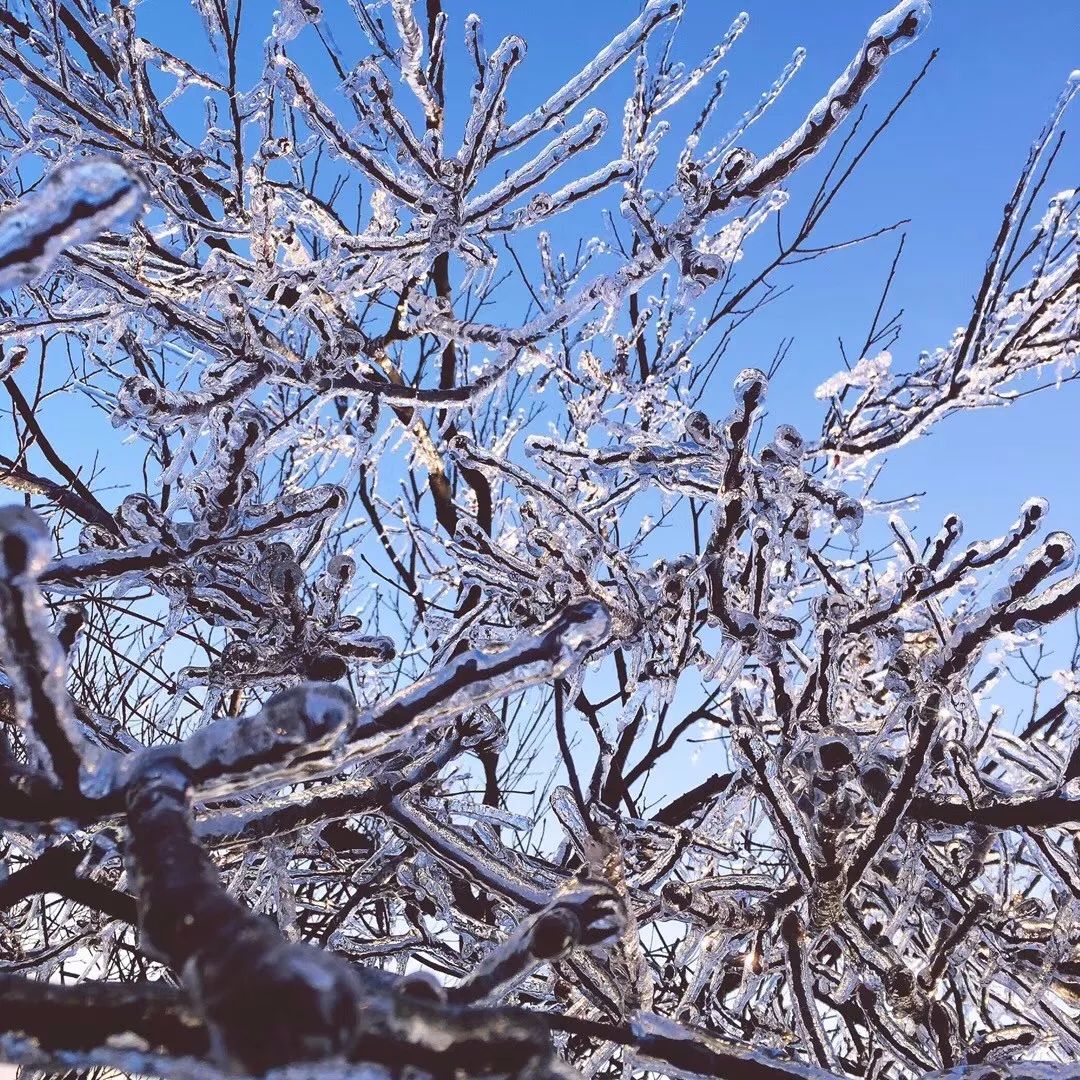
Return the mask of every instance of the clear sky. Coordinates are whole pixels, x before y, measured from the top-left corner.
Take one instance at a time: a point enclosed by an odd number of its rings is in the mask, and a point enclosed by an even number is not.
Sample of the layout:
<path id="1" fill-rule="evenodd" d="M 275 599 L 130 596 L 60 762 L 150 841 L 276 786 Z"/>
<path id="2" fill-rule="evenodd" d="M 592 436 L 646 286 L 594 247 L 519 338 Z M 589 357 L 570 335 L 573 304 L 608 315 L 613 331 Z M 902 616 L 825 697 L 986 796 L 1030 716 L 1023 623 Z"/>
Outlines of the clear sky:
<path id="1" fill-rule="evenodd" d="M 906 367 L 920 350 L 942 344 L 964 319 L 1005 200 L 1026 153 L 1072 69 L 1080 66 L 1080 0 L 937 0 L 931 24 L 919 41 L 890 62 L 869 96 L 877 117 L 889 107 L 934 47 L 941 51 L 931 73 L 864 164 L 822 227 L 820 240 L 845 239 L 898 219 L 912 219 L 893 296 L 904 311 L 904 335 L 894 351 L 896 365 Z M 1080 485 L 1075 484 L 1075 442 L 1069 437 L 1080 400 L 1080 386 L 1036 396 L 1007 409 L 949 419 L 932 436 L 894 455 L 881 494 L 927 491 L 923 503 L 929 523 L 955 508 L 974 532 L 999 532 L 1027 496 L 1041 493 L 1051 500 L 1053 527 L 1080 530 Z M 861 339 L 896 241 L 888 237 L 797 270 L 788 279 L 797 288 L 738 336 L 728 367 L 765 366 L 781 339 L 795 337 L 789 360 L 770 392 L 771 422 L 793 422 L 811 433 L 819 426 L 821 405 L 813 400 L 812 389 L 841 366 L 836 338 Z M 726 129 L 772 81 L 798 44 L 809 51 L 802 71 L 746 143 L 763 153 L 796 124 L 852 57 L 868 25 L 890 5 L 883 0 L 745 0 L 751 23 L 725 62 L 732 75 L 715 124 Z M 638 0 L 444 0 L 449 19 L 448 78 L 465 108 L 463 20 L 472 9 L 482 14 L 489 49 L 507 32 L 526 38 L 530 53 L 515 75 L 510 96 L 511 115 L 531 108 L 588 59 L 639 11 Z M 138 19 L 143 32 L 192 60 L 206 56 L 197 19 L 182 0 L 142 0 Z M 678 39 L 680 56 L 692 62 L 719 39 L 741 6 L 722 0 L 690 0 Z M 603 88 L 597 99 L 613 121 L 604 158 L 615 156 L 618 121 L 631 75 L 628 66 Z M 245 28 L 252 70 L 259 64 L 272 0 L 248 0 Z M 355 61 L 368 50 L 338 0 L 326 0 L 346 60 Z M 1067 139 L 1051 190 L 1080 184 L 1080 138 Z M 86 455 L 87 428 L 82 422 L 59 439 Z M 715 381 L 716 393 L 726 394 L 723 368 Z M 85 419 L 86 402 L 78 399 L 70 408 Z M 718 397 L 714 409 L 726 412 L 727 397 Z M 825 155 L 808 172 L 820 175 Z M 198 91 L 188 94 L 198 110 Z"/>
<path id="2" fill-rule="evenodd" d="M 943 345 L 967 316 L 1002 209 L 1031 144 L 1074 68 L 1080 67 L 1080 0 L 937 0 L 930 26 L 915 44 L 893 59 L 868 96 L 874 116 L 882 116 L 935 47 L 940 52 L 931 72 L 861 168 L 824 224 L 818 242 L 844 239 L 905 217 L 911 220 L 893 297 L 904 310 L 904 334 L 893 352 L 896 366 L 907 368 L 921 350 Z M 995 536 L 1014 520 L 1019 504 L 1036 493 L 1051 501 L 1051 527 L 1080 532 L 1080 487 L 1073 430 L 1080 411 L 1080 385 L 1031 397 L 1007 409 L 953 417 L 927 438 L 893 455 L 880 495 L 925 491 L 920 518 L 933 527 L 950 509 L 961 512 L 972 538 L 983 529 Z M 749 12 L 750 24 L 725 61 L 731 74 L 717 127 L 729 127 L 771 82 L 798 44 L 809 51 L 802 71 L 745 143 L 763 153 L 794 126 L 849 62 L 871 22 L 891 5 L 886 0 L 690 0 L 679 37 L 681 57 L 692 61 L 719 39 L 741 6 Z M 792 271 L 793 292 L 749 324 L 730 355 L 730 375 L 743 366 L 765 366 L 782 337 L 796 338 L 787 362 L 770 391 L 770 420 L 817 430 L 821 414 L 812 389 L 842 365 L 836 338 L 861 342 L 895 246 L 894 236 Z M 530 54 L 516 78 L 514 101 L 525 107 L 542 98 L 639 9 L 636 0 L 546 0 L 542 3 L 447 1 L 451 21 L 475 8 L 484 15 L 488 46 L 510 31 L 527 38 Z M 1078 134 L 1067 139 L 1048 191 L 1080 185 L 1080 107 L 1065 120 Z M 615 122 L 629 71 L 602 92 Z M 825 151 L 809 170 L 816 180 L 829 153 Z M 807 184 L 793 186 L 793 208 Z M 722 368 L 714 386 L 726 391 Z"/>
<path id="3" fill-rule="evenodd" d="M 891 61 L 870 94 L 872 116 L 881 117 L 936 47 L 941 53 L 926 80 L 860 169 L 822 226 L 818 242 L 845 239 L 902 218 L 912 219 L 893 297 L 904 310 L 904 334 L 894 351 L 897 366 L 909 366 L 919 351 L 943 344 L 966 315 L 1006 198 L 1028 149 L 1073 68 L 1080 67 L 1080 0 L 937 0 L 932 22 L 918 42 Z M 1080 532 L 1080 489 L 1073 432 L 1080 396 L 1080 386 L 1034 396 L 1010 408 L 948 419 L 930 437 L 896 453 L 877 492 L 881 497 L 926 491 L 915 521 L 930 529 L 951 509 L 963 514 L 970 537 L 999 534 L 1029 495 L 1042 494 L 1051 501 L 1051 527 Z M 896 243 L 894 235 L 795 270 L 787 280 L 796 288 L 741 331 L 706 405 L 717 416 L 728 410 L 730 378 L 743 366 L 766 366 L 781 339 L 795 338 L 788 361 L 770 391 L 770 423 L 791 422 L 811 434 L 820 426 L 821 408 L 811 391 L 842 365 L 836 339 L 861 340 Z M 746 0 L 751 24 L 724 63 L 732 73 L 715 125 L 724 130 L 757 100 L 800 44 L 809 52 L 802 70 L 774 108 L 744 141 L 753 151 L 766 152 L 791 129 L 849 62 L 870 23 L 888 6 L 888 0 Z M 462 45 L 464 17 L 475 8 L 483 15 L 489 49 L 507 32 L 528 40 L 530 53 L 515 75 L 510 96 L 511 117 L 542 100 L 638 13 L 638 0 L 444 0 L 450 23 L 447 74 L 460 117 L 466 106 L 467 62 Z M 119 462 L 134 449 L 123 448 L 100 414 L 89 419 L 85 398 L 52 405 L 72 419 L 57 430 L 59 447 L 81 462 L 100 449 L 116 475 L 128 472 Z M 143 32 L 193 61 L 207 56 L 199 22 L 182 0 L 143 0 L 138 15 Z M 719 39 L 741 6 L 721 0 L 689 0 L 676 51 L 691 63 Z M 250 0 L 245 6 L 246 56 L 252 72 L 260 64 L 272 0 Z M 631 79 L 628 65 L 596 96 L 613 121 L 602 159 L 616 156 L 619 117 Z M 369 50 L 357 30 L 350 33 L 345 0 L 326 0 L 346 62 L 355 62 Z M 1067 139 L 1049 191 L 1080 183 L 1080 138 Z M 824 154 L 793 187 L 793 207 L 825 165 Z M 187 93 L 195 116 L 201 111 L 198 90 Z M 590 228 L 600 229 L 597 210 L 589 208 Z M 302 61 L 306 45 L 299 39 L 293 51 Z M 1076 107 L 1067 123 L 1080 124 Z"/>

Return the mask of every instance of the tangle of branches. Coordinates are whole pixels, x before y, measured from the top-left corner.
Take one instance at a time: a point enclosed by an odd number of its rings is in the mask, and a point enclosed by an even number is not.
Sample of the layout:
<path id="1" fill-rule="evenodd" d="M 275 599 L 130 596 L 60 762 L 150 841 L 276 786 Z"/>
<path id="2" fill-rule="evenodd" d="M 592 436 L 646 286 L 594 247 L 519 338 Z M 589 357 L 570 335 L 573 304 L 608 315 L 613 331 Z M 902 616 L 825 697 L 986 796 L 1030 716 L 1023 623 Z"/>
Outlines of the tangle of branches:
<path id="1" fill-rule="evenodd" d="M 1000 404 L 1073 376 L 1080 337 L 1080 200 L 1048 189 L 1075 74 L 1020 171 L 962 328 L 947 345 L 893 365 L 900 321 L 887 315 L 896 260 L 855 361 L 819 387 L 824 419 L 814 434 L 765 418 L 767 392 L 781 365 L 725 370 L 737 329 L 778 296 L 780 275 L 841 245 L 900 235 L 893 225 L 837 245 L 817 241 L 818 226 L 926 73 L 927 0 L 905 0 L 852 40 L 853 60 L 781 143 L 764 146 L 756 125 L 801 67 L 802 51 L 745 114 L 730 108 L 724 59 L 749 24 L 745 14 L 696 62 L 676 59 L 684 0 L 653 0 L 580 71 L 529 112 L 509 105 L 525 42 L 485 43 L 478 15 L 456 26 L 437 0 L 282 0 L 276 11 L 236 0 L 191 0 L 202 36 L 190 52 L 144 27 L 144 8 L 126 0 L 0 0 L 0 371 L 7 402 L 0 481 L 23 498 L 0 513 L 0 1058 L 31 1076 L 559 1077 L 864 1078 L 1055 1076 L 1080 1059 L 1080 677 L 1062 653 L 1080 603 L 1073 544 L 1033 498 L 996 539 L 967 539 L 955 514 L 924 542 L 872 491 L 885 456 L 964 410 Z M 611 76 L 631 87 L 618 123 L 593 106 Z M 879 72 L 908 64 L 909 86 L 896 101 L 874 100 Z M 820 178 L 808 201 L 789 194 L 796 173 Z"/>

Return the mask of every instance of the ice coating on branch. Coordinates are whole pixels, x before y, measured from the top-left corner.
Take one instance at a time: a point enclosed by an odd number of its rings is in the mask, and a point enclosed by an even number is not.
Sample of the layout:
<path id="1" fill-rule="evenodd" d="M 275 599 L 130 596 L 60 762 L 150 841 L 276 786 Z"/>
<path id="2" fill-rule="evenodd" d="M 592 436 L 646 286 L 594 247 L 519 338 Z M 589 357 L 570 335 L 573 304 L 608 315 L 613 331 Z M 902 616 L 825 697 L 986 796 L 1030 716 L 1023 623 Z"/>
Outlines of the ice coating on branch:
<path id="1" fill-rule="evenodd" d="M 659 24 L 676 16 L 682 9 L 681 0 L 648 0 L 639 17 L 617 36 L 581 71 L 534 111 L 509 127 L 498 142 L 499 149 L 510 149 L 555 123 L 575 104 L 608 77 Z"/>
<path id="2" fill-rule="evenodd" d="M 39 438 L 0 472 L 49 509 L 63 556 L 41 565 L 38 645 L 65 653 L 79 729 L 118 752 L 87 782 L 62 786 L 50 772 L 48 710 L 16 703 L 7 658 L 0 686 L 0 922 L 18 972 L 0 971 L 0 1033 L 28 993 L 174 994 L 114 979 L 143 976 L 129 924 L 141 904 L 147 950 L 199 922 L 192 963 L 174 962 L 192 1032 L 241 1065 L 341 1050 L 361 1060 L 297 1064 L 282 1075 L 610 1076 L 647 1067 L 664 1076 L 912 1076 L 1029 1054 L 1075 1059 L 1077 677 L 1062 667 L 1049 681 L 1034 659 L 1080 604 L 1071 546 L 1036 502 L 1003 537 L 963 542 L 955 514 L 924 539 L 864 463 L 962 409 L 1000 404 L 1042 370 L 1063 381 L 1075 366 L 1077 193 L 1065 190 L 1023 216 L 1056 145 L 1059 108 L 991 259 L 974 318 L 948 345 L 909 362 L 888 325 L 826 395 L 823 435 L 783 425 L 784 378 L 766 399 L 777 357 L 732 352 L 734 330 L 774 292 L 749 238 L 802 196 L 793 174 L 826 142 L 858 160 L 863 129 L 846 145 L 839 125 L 926 10 L 903 4 L 875 25 L 856 62 L 793 138 L 777 150 L 757 121 L 796 80 L 805 52 L 749 90 L 718 68 L 746 17 L 706 42 L 677 42 L 680 4 L 652 4 L 540 109 L 519 114 L 518 70 L 547 60 L 511 34 L 488 54 L 475 17 L 466 20 L 464 59 L 450 17 L 412 2 L 247 6 L 237 31 L 210 0 L 197 0 L 215 62 L 205 72 L 158 44 L 136 5 L 42 0 L 0 20 L 0 63 L 16 96 L 0 116 L 9 185 L 21 146 L 43 161 L 69 161 L 91 145 L 139 166 L 153 211 L 132 237 L 97 236 L 4 316 L 4 373 L 28 382 L 47 325 L 41 401 L 28 406 L 51 436 L 52 375 L 87 393 L 146 454 L 129 490 L 114 490 L 79 460 L 60 479 Z M 147 1031 L 101 1028 L 98 1049 L 132 1073 L 221 1074 L 210 1062 L 122 1049 Z M 608 131 L 588 94 L 626 60 L 620 131 Z M 365 1029 L 354 1050 L 342 1018 L 355 1004 L 343 963 L 362 981 Z M 995 690 L 1031 659 L 1037 707 Z M 39 1009 L 38 1033 L 62 1046 L 76 1029 Z M 138 829 L 169 817 L 170 830 L 124 836 L 125 787 Z M 94 1063 L 78 1049 L 41 1064 L 68 1073 Z M 569 210 L 555 235 L 529 232 Z M 250 27 L 270 26 L 264 58 Z M 79 633 L 67 597 L 88 610 Z M 371 54 L 350 68 L 358 38 Z"/>
<path id="3" fill-rule="evenodd" d="M 817 399 L 828 399 L 849 388 L 877 387 L 887 375 L 892 362 L 892 355 L 886 350 L 875 357 L 864 357 L 857 362 L 854 367 L 836 374 L 818 386 L 813 393 Z"/>
<path id="4" fill-rule="evenodd" d="M 580 884 L 571 884 L 559 890 L 551 902 L 520 923 L 512 935 L 491 950 L 473 970 L 452 992 L 454 1000 L 471 1002 L 505 993 L 510 986 L 524 979 L 541 964 L 552 963 L 565 958 L 575 947 L 594 948 L 612 943 L 625 926 L 626 914 L 622 901 L 610 887 L 598 882 L 587 881 Z"/>
<path id="5" fill-rule="evenodd" d="M 806 121 L 788 139 L 739 178 L 735 191 L 759 194 L 820 150 L 831 131 L 840 123 L 876 77 L 886 59 L 912 43 L 929 22 L 931 10 L 929 0 L 905 0 L 872 24 L 861 48 L 846 70 L 808 114 Z"/>
<path id="6" fill-rule="evenodd" d="M 541 630 L 515 638 L 509 646 L 496 652 L 473 651 L 465 654 L 435 673 L 393 696 L 389 701 L 361 715 L 353 726 L 351 742 L 361 745 L 377 745 L 422 723 L 427 724 L 540 683 L 563 677 L 605 641 L 611 623 L 604 605 L 594 600 L 581 600 L 567 606 Z"/>
<path id="7" fill-rule="evenodd" d="M 707 165 L 719 164 L 719 177 L 730 183 L 732 179 L 733 154 L 746 159 L 746 164 L 752 164 L 753 160 L 747 151 L 735 145 L 745 133 L 776 101 L 800 70 L 806 59 L 806 50 L 800 46 L 794 52 L 791 59 L 770 87 L 762 93 L 754 107 L 744 114 L 737 125 L 703 156 L 703 163 Z"/>
<path id="8" fill-rule="evenodd" d="M 867 45 L 872 45 L 877 37 L 885 40 L 890 45 L 890 54 L 907 47 L 929 24 L 932 12 L 931 0 L 908 0 L 898 4 L 871 24 L 866 36 Z"/>
<path id="9" fill-rule="evenodd" d="M 119 162 L 108 158 L 84 158 L 54 168 L 36 189 L 21 197 L 15 205 L 0 212 L 0 288 L 10 288 L 47 272 L 65 249 L 93 240 L 105 230 L 128 223 L 142 207 L 144 195 L 141 183 Z"/>
<path id="10" fill-rule="evenodd" d="M 183 742 L 175 753 L 195 783 L 207 786 L 207 790 L 227 790 L 240 779 L 255 785 L 285 782 L 299 758 L 329 756 L 335 746 L 345 739 L 356 719 L 356 705 L 348 691 L 333 684 L 309 683 L 276 694 L 259 712 L 239 718 L 223 718 L 209 723 Z M 135 755 L 124 763 L 119 782 L 123 787 L 143 766 L 142 756 Z"/>
<path id="11" fill-rule="evenodd" d="M 53 630 L 52 621 L 37 582 L 51 558 L 53 546 L 51 533 L 39 516 L 22 506 L 0 507 L 0 661 L 12 694 L 13 719 L 22 733 L 31 764 L 51 775 L 62 785 L 77 792 L 98 766 L 101 751 L 86 740 L 67 689 L 68 654 Z"/>

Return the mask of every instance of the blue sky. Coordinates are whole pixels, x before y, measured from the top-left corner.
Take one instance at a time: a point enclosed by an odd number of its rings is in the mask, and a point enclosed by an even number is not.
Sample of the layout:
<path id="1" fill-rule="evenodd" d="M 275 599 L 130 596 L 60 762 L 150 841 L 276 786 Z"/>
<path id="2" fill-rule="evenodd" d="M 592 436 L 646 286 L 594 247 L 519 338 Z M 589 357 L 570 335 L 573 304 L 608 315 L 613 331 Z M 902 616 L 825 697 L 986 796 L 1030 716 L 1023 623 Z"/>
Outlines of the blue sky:
<path id="1" fill-rule="evenodd" d="M 903 217 L 912 219 L 893 297 L 904 310 L 904 334 L 894 350 L 897 366 L 907 367 L 920 350 L 942 344 L 967 313 L 1000 212 L 1028 149 L 1073 68 L 1080 66 L 1080 4 L 1075 0 L 1044 0 L 1020 6 L 1011 0 L 938 0 L 931 24 L 917 43 L 890 61 L 870 95 L 873 116 L 881 117 L 936 47 L 941 53 L 929 76 L 863 165 L 822 226 L 818 242 L 857 235 Z M 1013 407 L 948 419 L 932 436 L 894 454 L 878 494 L 884 497 L 926 491 L 914 524 L 933 529 L 946 511 L 960 511 L 972 536 L 997 534 L 1013 520 L 1023 499 L 1038 493 L 1050 499 L 1051 527 L 1080 531 L 1080 485 L 1076 485 L 1072 432 L 1080 387 L 1037 395 Z M 796 288 L 741 331 L 706 405 L 717 416 L 728 409 L 730 377 L 742 366 L 765 366 L 782 338 L 795 338 L 789 357 L 770 393 L 770 423 L 791 422 L 811 434 L 819 427 L 821 411 L 812 389 L 842 365 L 836 339 L 861 339 L 894 249 L 894 235 L 797 269 L 787 278 Z M 750 25 L 725 62 L 732 74 L 714 126 L 727 129 L 773 80 L 799 44 L 809 52 L 802 70 L 770 113 L 745 140 L 750 149 L 764 153 L 795 126 L 848 62 L 887 0 L 750 0 Z M 500 0 L 445 0 L 449 19 L 448 78 L 460 118 L 468 102 L 462 28 L 469 10 L 480 9 L 489 48 L 511 31 L 527 38 L 530 53 L 515 75 L 509 100 L 512 118 L 537 104 L 638 14 L 638 0 L 547 0 L 540 4 Z M 142 32 L 197 62 L 208 56 L 198 20 L 181 0 L 145 0 L 138 9 Z M 56 439 L 82 462 L 99 446 L 117 473 L 126 472 L 119 458 L 139 451 L 121 446 L 100 415 L 89 419 L 81 396 L 53 410 L 72 418 Z M 740 7 L 717 0 L 689 0 L 676 52 L 691 63 L 721 37 Z M 631 77 L 627 65 L 596 96 L 613 121 L 601 159 L 617 156 L 618 120 Z M 248 0 L 244 27 L 251 73 L 258 69 L 272 5 L 268 0 Z M 369 51 L 339 2 L 327 0 L 347 63 Z M 1080 175 L 1080 140 L 1067 141 L 1049 191 L 1076 184 Z M 318 55 L 301 38 L 290 50 L 299 59 Z M 330 89 L 328 66 L 322 57 L 316 86 Z M 197 89 L 186 96 L 194 119 L 202 112 Z M 809 188 L 800 175 L 793 187 L 793 205 Z M 808 169 L 809 182 L 825 167 L 824 155 Z M 590 227 L 599 228 L 597 208 L 589 207 Z"/>
<path id="2" fill-rule="evenodd" d="M 891 105 L 934 47 L 941 52 L 928 77 L 872 152 L 824 224 L 819 239 L 843 239 L 904 217 L 912 220 L 892 297 L 904 311 L 904 334 L 894 351 L 896 365 L 906 367 L 920 350 L 942 344 L 964 319 L 1004 202 L 1030 145 L 1072 70 L 1080 65 L 1080 4 L 1075 0 L 1042 0 L 1020 6 L 1012 0 L 937 0 L 931 25 L 915 45 L 891 60 L 869 99 L 876 117 Z M 1036 396 L 1008 409 L 952 418 L 928 438 L 893 455 L 882 494 L 926 491 L 919 517 L 933 526 L 949 509 L 962 512 L 970 533 L 1001 531 L 1027 496 L 1040 493 L 1051 500 L 1053 527 L 1080 529 L 1080 486 L 1073 483 L 1073 454 L 1067 437 L 1077 408 L 1075 387 Z M 739 335 L 729 367 L 765 366 L 782 337 L 795 337 L 790 357 L 770 392 L 771 419 L 816 430 L 821 412 L 812 389 L 842 365 L 836 339 L 861 340 L 896 242 L 893 236 L 798 269 L 788 278 L 797 288 Z M 850 60 L 869 24 L 888 6 L 887 0 L 749 0 L 750 25 L 725 62 L 732 74 L 715 125 L 726 129 L 770 84 L 799 44 L 809 52 L 800 74 L 746 142 L 763 153 L 792 128 Z M 462 26 L 470 10 L 481 12 L 488 47 L 514 32 L 527 40 L 530 54 L 515 74 L 510 95 L 511 117 L 540 102 L 638 13 L 638 0 L 545 0 L 541 3 L 444 0 L 449 19 L 448 78 L 462 114 L 467 102 Z M 179 0 L 144 0 L 138 14 L 143 30 L 193 60 L 206 54 L 198 22 Z M 721 37 L 741 6 L 718 0 L 690 0 L 678 38 L 678 55 L 691 62 Z M 604 158 L 615 156 L 618 123 L 630 76 L 627 66 L 596 97 L 613 122 Z M 252 67 L 258 66 L 271 3 L 248 1 L 245 25 Z M 340 4 L 327 3 L 345 59 L 353 62 L 368 50 Z M 1080 140 L 1069 139 L 1058 163 L 1053 191 L 1080 181 Z M 721 396 L 727 388 L 722 368 L 714 385 Z M 306 52 L 302 38 L 290 50 L 301 60 Z M 825 155 L 809 171 L 820 174 Z"/>
<path id="3" fill-rule="evenodd" d="M 882 117 L 935 47 L 941 52 L 928 77 L 872 152 L 826 220 L 817 242 L 856 236 L 900 218 L 912 219 L 892 298 L 904 311 L 904 334 L 893 351 L 898 367 L 908 367 L 920 350 L 942 345 L 965 318 L 1005 201 L 1030 146 L 1073 69 L 1080 66 L 1080 0 L 938 0 L 932 22 L 918 42 L 891 61 L 869 96 L 873 117 Z M 878 491 L 880 498 L 924 491 L 920 509 L 907 516 L 919 536 L 935 529 L 946 512 L 960 512 L 969 538 L 998 535 L 1015 519 L 1020 503 L 1036 493 L 1051 501 L 1050 527 L 1080 533 L 1080 490 L 1075 433 L 1080 385 L 1037 395 L 1007 409 L 949 418 L 930 436 L 894 454 Z M 743 330 L 714 381 L 709 411 L 719 417 L 730 408 L 729 382 L 741 366 L 766 366 L 781 340 L 795 338 L 788 360 L 769 391 L 770 425 L 788 421 L 810 434 L 820 427 L 821 406 L 812 389 L 842 366 L 836 339 L 861 340 L 895 247 L 895 235 L 797 269 L 788 279 L 796 288 Z M 870 23 L 888 6 L 887 0 L 747 0 L 751 23 L 725 63 L 732 77 L 714 125 L 724 131 L 758 98 L 801 44 L 809 52 L 802 71 L 745 144 L 765 153 L 791 130 L 849 62 Z M 461 45 L 464 17 L 476 7 L 484 16 L 489 49 L 507 32 L 526 37 L 530 53 L 515 75 L 510 101 L 513 118 L 544 99 L 638 13 L 638 0 L 444 0 L 450 19 L 448 62 L 460 119 L 467 104 L 467 62 Z M 141 450 L 120 445 L 120 438 L 80 395 L 50 405 L 50 434 L 69 461 L 87 464 L 100 449 L 113 477 L 134 480 Z M 198 22 L 183 0 L 145 0 L 138 9 L 142 32 L 197 63 L 208 55 Z M 689 0 L 677 53 L 691 63 L 720 38 L 741 7 L 718 0 Z M 596 102 L 613 120 L 604 159 L 616 156 L 618 121 L 631 78 L 628 66 L 601 89 Z M 260 64 L 271 0 L 248 0 L 247 56 L 253 71 Z M 1047 193 L 1080 183 L 1080 138 L 1067 139 Z M 350 63 L 367 52 L 366 42 L 339 29 L 337 39 Z M 825 165 L 825 155 L 793 184 L 794 205 Z M 300 40 L 290 50 L 298 59 L 315 54 Z M 197 91 L 189 94 L 193 119 L 201 113 Z M 1065 123 L 1080 129 L 1079 108 Z M 325 75 L 313 80 L 321 90 L 333 81 Z M 104 495 L 107 506 L 123 497 Z"/>
<path id="4" fill-rule="evenodd" d="M 873 114 L 880 117 L 919 69 L 933 47 L 941 51 L 932 71 L 862 167 L 823 226 L 822 239 L 842 239 L 904 217 L 912 219 L 893 295 L 904 311 L 904 333 L 894 352 L 896 365 L 906 367 L 922 349 L 941 345 L 965 318 L 1005 201 L 1028 150 L 1072 70 L 1080 65 L 1080 5 L 1074 0 L 1047 0 L 1021 5 L 1009 0 L 938 0 L 931 24 L 917 43 L 893 59 L 869 96 Z M 1080 494 L 1070 431 L 1080 402 L 1073 386 L 1056 393 L 1039 394 L 1008 409 L 948 419 L 934 435 L 893 455 L 883 492 L 925 491 L 925 520 L 935 524 L 948 510 L 960 510 L 971 530 L 996 534 L 1012 521 L 1019 506 L 1032 493 L 1050 498 L 1053 527 L 1080 529 Z M 770 392 L 771 420 L 816 428 L 820 406 L 811 398 L 814 387 L 842 365 L 836 339 L 861 340 L 895 245 L 894 236 L 793 271 L 794 291 L 741 333 L 728 367 L 765 366 L 782 337 L 796 338 L 788 361 Z M 867 27 L 889 5 L 881 0 L 748 0 L 749 26 L 724 63 L 732 72 L 716 126 L 726 129 L 774 78 L 799 44 L 809 51 L 802 71 L 746 143 L 763 153 L 793 127 L 851 59 Z M 481 4 L 489 47 L 505 33 L 518 33 L 529 42 L 529 56 L 515 77 L 513 102 L 525 108 L 542 99 L 638 11 L 636 0 L 547 0 L 540 4 L 509 3 Z M 740 6 L 716 0 L 690 0 L 679 36 L 679 55 L 691 61 L 721 37 Z M 1080 183 L 1080 140 L 1067 139 L 1050 191 Z M 615 122 L 630 72 L 622 71 L 600 94 Z M 460 21 L 476 4 L 447 0 L 451 21 Z M 810 170 L 819 175 L 827 153 Z M 715 388 L 727 389 L 720 370 Z"/>

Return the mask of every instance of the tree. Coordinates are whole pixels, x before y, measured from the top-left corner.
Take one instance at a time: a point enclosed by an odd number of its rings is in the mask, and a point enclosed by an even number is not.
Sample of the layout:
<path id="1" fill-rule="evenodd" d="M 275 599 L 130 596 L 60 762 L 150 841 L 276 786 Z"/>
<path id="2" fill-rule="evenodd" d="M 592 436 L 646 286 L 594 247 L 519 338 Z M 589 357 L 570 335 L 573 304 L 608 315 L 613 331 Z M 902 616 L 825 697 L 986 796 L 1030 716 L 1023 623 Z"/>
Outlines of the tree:
<path id="1" fill-rule="evenodd" d="M 3 135 L 3 373 L 13 436 L 0 470 L 25 503 L 0 510 L 0 856 L 0 1058 L 57 1075 L 423 1075 L 803 1077 L 1037 1074 L 1078 1058 L 1080 682 L 1065 672 L 1048 707 L 1051 629 L 1080 609 L 1072 539 L 1043 529 L 1047 506 L 1033 499 L 1000 539 L 964 543 L 957 515 L 924 543 L 871 495 L 883 455 L 961 410 L 1008 403 L 1048 370 L 1068 381 L 1078 348 L 1080 200 L 1046 194 L 1074 75 L 1011 193 L 967 322 L 950 344 L 893 369 L 899 319 L 887 317 L 893 267 L 855 363 L 820 388 L 828 412 L 817 437 L 762 422 L 771 371 L 741 371 L 726 415 L 709 415 L 732 335 L 773 297 L 779 270 L 823 255 L 814 230 L 930 65 L 872 128 L 866 92 L 930 18 L 925 0 L 906 0 L 872 25 L 846 70 L 783 143 L 755 155 L 753 127 L 798 69 L 802 54 L 725 137 L 716 137 L 723 60 L 748 21 L 741 15 L 696 67 L 678 62 L 671 47 L 683 0 L 654 0 L 584 68 L 531 113 L 510 110 L 507 89 L 526 47 L 512 36 L 487 51 L 477 16 L 466 19 L 464 60 L 439 0 L 349 3 L 372 54 L 341 47 L 344 6 L 284 0 L 261 47 L 239 0 L 195 0 L 212 58 L 195 64 L 141 33 L 134 3 L 42 0 L 0 5 Z M 124 459 L 65 461 L 49 416 L 61 389 L 129 435 Z M 1018 732 L 991 706 L 996 686 L 1022 661 L 1033 689 L 1030 721 Z M 618 137 L 587 100 L 625 62 L 634 77 Z M 835 155 L 809 205 L 789 221 L 787 181 L 828 144 Z M 676 780 L 690 737 L 704 738 L 719 770 L 689 788 Z M 463 133 L 446 121 L 461 87 L 471 86 Z M 676 551 L 659 524 L 679 524 Z"/>

